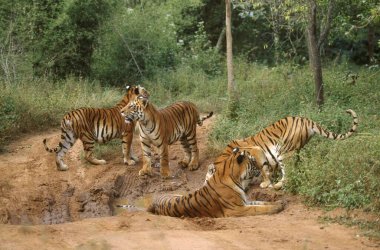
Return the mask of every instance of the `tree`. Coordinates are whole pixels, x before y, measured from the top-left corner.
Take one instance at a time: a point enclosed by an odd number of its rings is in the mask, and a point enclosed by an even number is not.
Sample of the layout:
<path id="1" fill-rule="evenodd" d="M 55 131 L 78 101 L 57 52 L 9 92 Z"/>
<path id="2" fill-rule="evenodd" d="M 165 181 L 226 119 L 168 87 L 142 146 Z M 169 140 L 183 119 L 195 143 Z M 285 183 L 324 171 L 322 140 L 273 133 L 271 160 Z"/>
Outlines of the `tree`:
<path id="1" fill-rule="evenodd" d="M 90 75 L 93 51 L 97 44 L 97 38 L 99 35 L 99 30 L 102 24 L 110 15 L 115 1 L 111 1 L 99 0 L 95 1 L 91 0 L 65 0 L 62 9 L 54 19 L 44 26 L 44 30 L 35 49 L 36 51 L 33 66 L 35 74 L 42 75 L 49 73 L 58 78 L 63 78 L 69 75 L 82 76 L 86 77 Z M 35 29 L 42 25 L 37 25 Z"/>
<path id="2" fill-rule="evenodd" d="M 229 106 L 228 110 L 229 114 L 227 114 L 231 117 L 235 117 L 236 116 L 236 112 L 235 112 L 237 100 L 236 85 L 234 80 L 233 65 L 233 60 L 232 41 L 231 20 L 231 0 L 227 0 L 225 1 L 226 7 L 226 42 L 227 66 L 228 86 Z"/>
<path id="3" fill-rule="evenodd" d="M 317 0 L 309 0 L 308 26 L 307 29 L 308 43 L 310 66 L 314 75 L 316 102 L 320 109 L 324 102 L 324 89 L 321 60 L 321 56 L 320 51 L 322 46 L 328 35 L 330 30 L 333 12 L 333 7 L 334 1 L 330 0 L 328 4 L 328 9 L 324 28 L 321 30 L 319 38 L 317 32 L 317 11 L 318 7 L 316 1 Z"/>

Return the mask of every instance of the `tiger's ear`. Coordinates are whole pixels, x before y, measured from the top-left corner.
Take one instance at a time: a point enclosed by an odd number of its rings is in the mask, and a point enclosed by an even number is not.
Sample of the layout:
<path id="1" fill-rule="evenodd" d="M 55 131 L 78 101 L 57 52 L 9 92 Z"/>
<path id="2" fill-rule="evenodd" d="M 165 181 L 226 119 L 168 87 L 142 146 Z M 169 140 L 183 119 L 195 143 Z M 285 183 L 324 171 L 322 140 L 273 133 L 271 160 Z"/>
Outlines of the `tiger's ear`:
<path id="1" fill-rule="evenodd" d="M 237 147 L 235 147 L 232 151 L 235 155 L 238 151 L 239 152 L 240 149 Z"/>
<path id="2" fill-rule="evenodd" d="M 129 91 L 129 90 L 131 87 L 132 86 L 126 85 L 126 90 Z"/>
<path id="3" fill-rule="evenodd" d="M 137 94 L 144 96 L 145 98 L 149 98 L 150 97 L 150 93 L 143 87 L 139 85 L 136 87 L 139 89 L 139 93 Z"/>

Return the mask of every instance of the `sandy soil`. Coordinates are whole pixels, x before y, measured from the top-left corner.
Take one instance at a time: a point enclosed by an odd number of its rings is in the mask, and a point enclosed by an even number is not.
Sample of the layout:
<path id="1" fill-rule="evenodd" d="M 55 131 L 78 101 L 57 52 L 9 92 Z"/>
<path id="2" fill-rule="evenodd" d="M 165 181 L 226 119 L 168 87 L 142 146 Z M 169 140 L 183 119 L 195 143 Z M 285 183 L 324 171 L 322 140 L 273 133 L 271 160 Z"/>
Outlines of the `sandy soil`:
<path id="1" fill-rule="evenodd" d="M 91 165 L 83 160 L 82 146 L 79 141 L 69 152 L 66 157 L 66 162 L 70 168 L 67 172 L 56 171 L 54 156 L 43 149 L 42 139 L 47 137 L 49 145 L 55 146 L 60 136 L 58 129 L 26 136 L 10 144 L 0 156 L 0 249 L 183 249 L 355 249 L 373 249 L 380 248 L 380 243 L 362 236 L 358 228 L 349 228 L 335 224 L 322 223 L 318 218 L 325 214 L 322 210 L 305 207 L 298 197 L 286 195 L 281 192 L 263 191 L 254 186 L 250 192 L 250 197 L 268 200 L 285 199 L 287 203 L 286 209 L 277 215 L 214 219 L 208 218 L 174 218 L 149 214 L 143 210 L 154 195 L 167 192 L 176 193 L 184 193 L 194 190 L 202 185 L 208 164 L 214 159 L 212 153 L 206 152 L 207 134 L 215 117 L 205 121 L 204 126 L 198 128 L 201 167 L 197 171 L 179 170 L 176 163 L 183 156 L 179 144 L 170 147 L 170 167 L 174 178 L 169 180 L 161 180 L 156 167 L 156 175 L 149 178 L 140 178 L 137 173 L 141 166 L 141 162 L 136 166 L 126 166 L 122 163 L 121 146 L 117 142 L 111 149 L 101 153 L 108 163 L 103 166 Z M 116 204 L 131 204 L 137 207 L 128 210 L 116 208 Z M 136 155 L 141 156 L 137 135 L 133 147 Z"/>

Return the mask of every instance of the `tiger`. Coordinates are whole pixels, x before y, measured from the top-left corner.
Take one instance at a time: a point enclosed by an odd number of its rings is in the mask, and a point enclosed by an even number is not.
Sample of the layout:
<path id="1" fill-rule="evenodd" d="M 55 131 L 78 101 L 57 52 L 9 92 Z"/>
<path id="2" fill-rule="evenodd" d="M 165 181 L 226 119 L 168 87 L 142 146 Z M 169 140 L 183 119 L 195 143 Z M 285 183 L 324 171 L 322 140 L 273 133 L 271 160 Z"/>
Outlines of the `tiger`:
<path id="1" fill-rule="evenodd" d="M 73 110 L 65 114 L 61 122 L 61 140 L 56 148 L 49 148 L 46 142 L 46 138 L 42 141 L 46 150 L 51 153 L 56 152 L 56 165 L 58 170 L 65 171 L 70 168 L 64 162 L 63 158 L 67 152 L 79 138 L 82 141 L 85 154 L 85 159 L 89 162 L 96 165 L 102 165 L 107 163 L 102 159 L 96 159 L 93 155 L 93 151 L 95 142 L 104 143 L 116 138 L 122 138 L 122 144 L 123 160 L 125 164 L 131 165 L 135 165 L 137 161 L 136 157 L 132 156 L 131 147 L 135 123 L 126 124 L 119 111 L 138 95 L 149 96 L 149 94 L 142 86 L 126 86 L 126 93 L 121 101 L 111 108 L 81 108 Z"/>
<path id="2" fill-rule="evenodd" d="M 228 217 L 233 216 L 237 217 L 242 216 L 249 216 L 278 213 L 284 209 L 285 205 L 283 201 L 270 202 L 258 201 L 251 201 L 247 199 L 246 191 L 253 177 L 260 173 L 257 169 L 255 158 L 246 150 L 241 151 L 239 148 L 234 148 L 228 157 L 220 157 L 215 160 L 214 165 L 216 166 L 214 174 L 205 183 L 200 189 L 182 196 L 165 194 L 155 198 L 146 211 L 158 215 L 163 215 L 175 217 Z"/>
<path id="3" fill-rule="evenodd" d="M 204 120 L 209 118 L 214 114 L 211 112 L 206 116 L 201 118 L 195 104 L 185 101 L 177 102 L 163 109 L 158 109 L 149 101 L 149 97 L 140 95 L 122 109 L 121 112 L 124 117 L 126 123 L 138 121 L 140 136 L 140 140 L 143 153 L 143 164 L 142 168 L 139 172 L 139 176 L 152 175 L 151 160 L 151 144 L 156 147 L 160 156 L 160 173 L 163 178 L 168 178 L 170 174 L 169 167 L 169 160 L 168 146 L 179 140 L 185 152 L 185 158 L 178 163 L 180 167 L 184 168 L 188 167 L 190 171 L 198 169 L 199 165 L 199 151 L 197 146 L 196 129 L 197 124 L 201 126 Z"/>
<path id="4" fill-rule="evenodd" d="M 286 179 L 285 172 L 285 167 L 282 160 L 291 156 L 294 151 L 298 151 L 304 147 L 314 134 L 318 134 L 329 139 L 338 140 L 342 140 L 348 138 L 357 130 L 358 124 L 358 116 L 353 110 L 349 109 L 345 111 L 352 116 L 353 120 L 351 129 L 344 134 L 337 134 L 324 129 L 317 123 L 307 118 L 301 117 L 286 117 L 265 128 L 257 134 L 241 140 L 232 140 L 223 151 L 221 156 L 228 157 L 236 146 L 247 150 L 253 155 L 260 155 L 265 157 L 258 157 L 257 161 L 263 180 L 260 184 L 260 188 L 269 188 L 281 189 Z M 272 174 L 279 166 L 282 177 L 274 186 L 271 180 Z M 211 164 L 208 168 L 206 176 L 206 180 L 212 177 L 216 166 Z"/>

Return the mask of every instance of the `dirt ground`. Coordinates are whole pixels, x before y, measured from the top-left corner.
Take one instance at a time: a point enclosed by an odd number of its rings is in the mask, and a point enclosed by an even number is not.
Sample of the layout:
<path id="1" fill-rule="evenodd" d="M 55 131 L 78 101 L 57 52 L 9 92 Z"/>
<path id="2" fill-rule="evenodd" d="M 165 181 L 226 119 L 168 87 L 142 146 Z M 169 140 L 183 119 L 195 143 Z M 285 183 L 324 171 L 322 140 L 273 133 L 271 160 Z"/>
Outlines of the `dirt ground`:
<path id="1" fill-rule="evenodd" d="M 322 223 L 319 217 L 327 213 L 319 209 L 305 207 L 298 197 L 286 195 L 279 191 L 264 191 L 255 186 L 250 192 L 250 197 L 265 200 L 285 199 L 287 203 L 285 210 L 279 214 L 233 218 L 197 218 L 191 219 L 156 216 L 143 211 L 153 196 L 165 192 L 182 194 L 196 189 L 202 185 L 207 167 L 213 160 L 213 156 L 206 151 L 207 134 L 215 118 L 210 118 L 202 127 L 198 127 L 198 139 L 201 166 L 198 171 L 179 170 L 176 163 L 182 156 L 182 152 L 178 144 L 170 146 L 170 167 L 174 178 L 169 180 L 160 180 L 158 167 L 155 176 L 142 178 L 138 177 L 138 170 L 141 168 L 141 153 L 137 135 L 134 140 L 134 152 L 140 159 L 139 165 L 127 166 L 122 163 L 121 145 L 113 146 L 111 150 L 101 153 L 107 164 L 102 166 L 95 166 L 83 161 L 82 144 L 79 142 L 70 150 L 65 159 L 70 168 L 67 172 L 56 171 L 54 155 L 44 151 L 42 140 L 47 137 L 49 145 L 54 146 L 59 141 L 60 133 L 58 129 L 26 136 L 10 144 L 0 156 L 0 249 L 212 249 L 373 249 L 380 248 L 380 244 L 363 236 L 358 228 L 349 228 L 336 224 Z M 115 207 L 117 204 L 128 204 L 138 207 L 126 210 Z"/>

